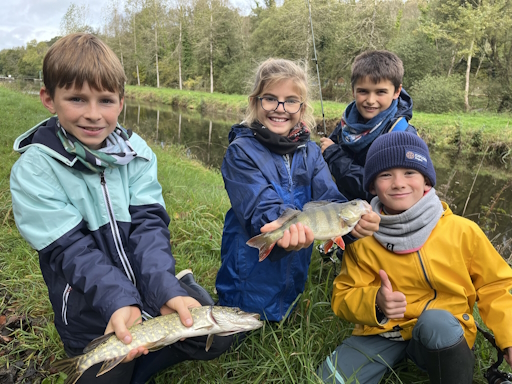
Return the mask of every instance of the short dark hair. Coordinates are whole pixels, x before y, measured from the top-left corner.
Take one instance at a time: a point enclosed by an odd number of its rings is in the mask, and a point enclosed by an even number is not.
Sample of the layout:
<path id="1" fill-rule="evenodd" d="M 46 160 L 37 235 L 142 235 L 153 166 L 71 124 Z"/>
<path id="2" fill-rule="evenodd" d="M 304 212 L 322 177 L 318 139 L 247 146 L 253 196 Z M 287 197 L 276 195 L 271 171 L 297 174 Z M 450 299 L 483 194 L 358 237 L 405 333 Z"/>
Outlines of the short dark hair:
<path id="1" fill-rule="evenodd" d="M 68 89 L 73 86 L 80 89 L 86 81 L 90 87 L 100 91 L 105 90 L 119 94 L 120 100 L 124 95 L 124 85 L 126 78 L 123 68 L 117 56 L 104 42 L 94 35 L 85 33 L 76 33 L 65 36 L 52 45 L 45 56 L 43 63 L 43 79 L 45 87 L 52 99 L 54 98 L 56 87 Z"/>
<path id="2" fill-rule="evenodd" d="M 390 80 L 397 91 L 402 83 L 404 72 L 403 64 L 400 58 L 395 54 L 386 50 L 373 50 L 363 52 L 356 57 L 352 65 L 351 82 L 352 89 L 354 89 L 355 83 L 362 78 L 369 77 L 372 82 L 377 83 L 382 80 Z"/>

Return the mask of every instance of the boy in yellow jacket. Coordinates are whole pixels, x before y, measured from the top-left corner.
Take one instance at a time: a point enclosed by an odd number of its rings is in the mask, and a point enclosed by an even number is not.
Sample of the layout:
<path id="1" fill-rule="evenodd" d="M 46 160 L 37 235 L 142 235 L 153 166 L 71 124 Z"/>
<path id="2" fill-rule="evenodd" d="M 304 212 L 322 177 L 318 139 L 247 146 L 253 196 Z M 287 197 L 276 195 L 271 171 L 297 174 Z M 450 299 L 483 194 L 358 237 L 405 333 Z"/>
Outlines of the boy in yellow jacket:
<path id="1" fill-rule="evenodd" d="M 476 301 L 482 319 L 495 335 L 497 345 L 502 349 L 509 366 L 512 362 L 512 269 L 497 252 L 477 224 L 452 213 L 447 204 L 439 200 L 434 189 L 436 177 L 427 146 L 418 136 L 405 132 L 395 132 L 377 138 L 369 149 L 364 172 L 364 188 L 377 196 L 371 202 L 373 210 L 381 216 L 380 228 L 374 235 L 347 246 L 340 274 L 335 280 L 331 306 L 336 315 L 356 324 L 352 336 L 345 340 L 319 367 L 318 373 L 325 383 L 339 384 L 357 381 L 362 384 L 378 383 L 389 368 L 407 356 L 429 375 L 430 383 L 472 383 L 474 361 L 473 348 L 477 331 L 472 309 Z"/>

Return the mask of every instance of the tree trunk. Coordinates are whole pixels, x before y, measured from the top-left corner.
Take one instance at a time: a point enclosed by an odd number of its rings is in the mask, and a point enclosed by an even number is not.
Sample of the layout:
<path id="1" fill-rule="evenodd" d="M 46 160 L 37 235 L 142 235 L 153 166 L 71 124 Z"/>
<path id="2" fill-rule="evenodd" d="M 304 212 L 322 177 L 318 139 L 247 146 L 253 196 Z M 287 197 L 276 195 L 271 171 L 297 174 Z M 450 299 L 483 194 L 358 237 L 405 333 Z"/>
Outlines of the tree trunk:
<path id="1" fill-rule="evenodd" d="M 182 23 L 180 19 L 179 28 L 179 38 L 178 55 L 179 75 L 179 89 L 182 90 L 182 59 L 181 55 L 182 43 Z"/>
<path id="2" fill-rule="evenodd" d="M 450 76 L 454 66 L 457 50 L 455 49 L 454 48 L 453 53 L 450 66 L 448 72 L 447 77 L 449 77 Z"/>
<path id="3" fill-rule="evenodd" d="M 213 93 L 213 22 L 212 7 L 210 3 L 210 12 L 211 10 L 210 17 L 210 93 Z"/>
<path id="4" fill-rule="evenodd" d="M 470 76 L 471 64 L 472 52 L 474 44 L 474 40 L 472 40 L 470 47 L 470 48 L 467 61 L 466 78 L 465 89 L 464 96 L 464 100 L 466 112 L 470 112 L 469 97 L 469 84 Z"/>
<path id="5" fill-rule="evenodd" d="M 158 56 L 158 39 L 157 28 L 157 24 L 155 21 L 155 50 L 156 68 L 157 87 L 158 89 L 160 86 L 159 79 L 159 75 Z"/>
<path id="6" fill-rule="evenodd" d="M 139 87 L 140 85 L 140 81 L 139 70 L 137 54 L 136 34 L 135 12 L 133 16 L 133 21 L 134 47 L 135 59 L 136 63 L 136 67 L 137 83 Z"/>

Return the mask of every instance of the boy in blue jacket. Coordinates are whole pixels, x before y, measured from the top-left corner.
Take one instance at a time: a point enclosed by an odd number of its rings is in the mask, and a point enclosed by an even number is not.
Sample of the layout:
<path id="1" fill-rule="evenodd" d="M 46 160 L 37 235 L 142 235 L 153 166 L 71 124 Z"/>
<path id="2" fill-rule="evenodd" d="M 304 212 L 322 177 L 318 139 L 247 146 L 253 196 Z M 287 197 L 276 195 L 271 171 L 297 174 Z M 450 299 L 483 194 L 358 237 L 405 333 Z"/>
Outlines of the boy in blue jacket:
<path id="1" fill-rule="evenodd" d="M 363 173 L 367 152 L 372 142 L 381 135 L 393 131 L 407 131 L 416 133 L 415 128 L 408 123 L 412 116 L 412 99 L 402 87 L 402 80 L 404 73 L 402 61 L 394 53 L 383 50 L 363 52 L 356 57 L 352 66 L 351 83 L 354 101 L 347 106 L 340 121 L 329 138 L 321 138 L 321 151 L 340 192 L 349 200 L 357 198 L 366 199 L 369 203 L 373 196 L 370 192 L 365 191 L 363 187 Z"/>
<path id="2" fill-rule="evenodd" d="M 22 155 L 12 168 L 10 184 L 15 222 L 21 234 L 39 254 L 40 265 L 55 315 L 54 322 L 68 356 L 78 356 L 91 340 L 111 332 L 127 345 L 131 342 L 129 327 L 145 318 L 177 312 L 184 326 L 191 326 L 193 322 L 189 308 L 213 303 L 206 291 L 187 274 L 179 281 L 175 275 L 175 261 L 171 252 L 169 222 L 157 176 L 157 158 L 142 138 L 119 125 L 116 120 L 123 107 L 125 75 L 121 64 L 111 49 L 94 35 L 79 33 L 66 36 L 55 43 L 46 54 L 43 65 L 44 85 L 39 94 L 44 106 L 56 116 L 43 121 L 19 137 L 13 147 Z M 142 347 L 131 351 L 124 362 L 100 377 L 95 377 L 101 365 L 92 366 L 77 383 L 145 383 L 154 373 L 179 362 L 191 359 L 207 360 L 217 357 L 229 347 L 231 338 L 216 338 L 210 352 L 205 351 L 206 337 L 181 341 L 148 355 L 148 350 Z"/>

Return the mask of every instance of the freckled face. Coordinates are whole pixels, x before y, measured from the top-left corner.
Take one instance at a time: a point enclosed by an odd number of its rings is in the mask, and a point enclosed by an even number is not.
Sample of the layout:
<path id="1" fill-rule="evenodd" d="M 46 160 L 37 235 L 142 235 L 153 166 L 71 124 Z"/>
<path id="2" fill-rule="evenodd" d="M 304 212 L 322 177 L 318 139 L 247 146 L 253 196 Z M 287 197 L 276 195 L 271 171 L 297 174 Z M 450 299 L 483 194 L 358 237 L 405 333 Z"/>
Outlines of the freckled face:
<path id="1" fill-rule="evenodd" d="M 97 149 L 101 148 L 105 140 L 114 130 L 117 124 L 117 119 L 123 107 L 124 98 L 120 99 L 118 93 L 107 91 L 98 91 L 92 88 L 91 89 L 86 81 L 80 90 L 72 86 L 68 89 L 62 88 L 56 88 L 53 100 L 46 89 L 42 88 L 40 92 L 40 97 L 43 104 L 50 112 L 58 116 L 61 126 L 85 145 L 92 149 Z"/>
<path id="2" fill-rule="evenodd" d="M 370 192 L 377 195 L 389 214 L 398 214 L 403 212 L 410 208 L 420 200 L 426 192 L 430 190 L 431 186 L 427 184 L 425 177 L 419 172 L 413 169 L 398 168 L 394 168 L 382 172 L 378 174 L 370 189 Z"/>
<path id="3" fill-rule="evenodd" d="M 381 112 L 389 108 L 393 100 L 398 98 L 401 90 L 401 85 L 395 92 L 395 88 L 393 84 L 390 80 L 381 80 L 376 84 L 368 77 L 358 79 L 353 88 L 353 96 L 355 100 L 357 109 L 363 118 L 367 121 L 378 115 Z"/>
<path id="4" fill-rule="evenodd" d="M 274 111 L 267 111 L 263 109 L 260 100 L 257 101 L 257 118 L 259 122 L 273 132 L 279 135 L 287 136 L 292 128 L 302 119 L 304 105 L 297 113 L 291 114 L 285 111 L 283 104 L 279 104 L 278 108 Z M 300 91 L 291 79 L 286 79 L 265 87 L 260 97 L 273 98 L 281 102 L 290 101 L 302 102 Z"/>

